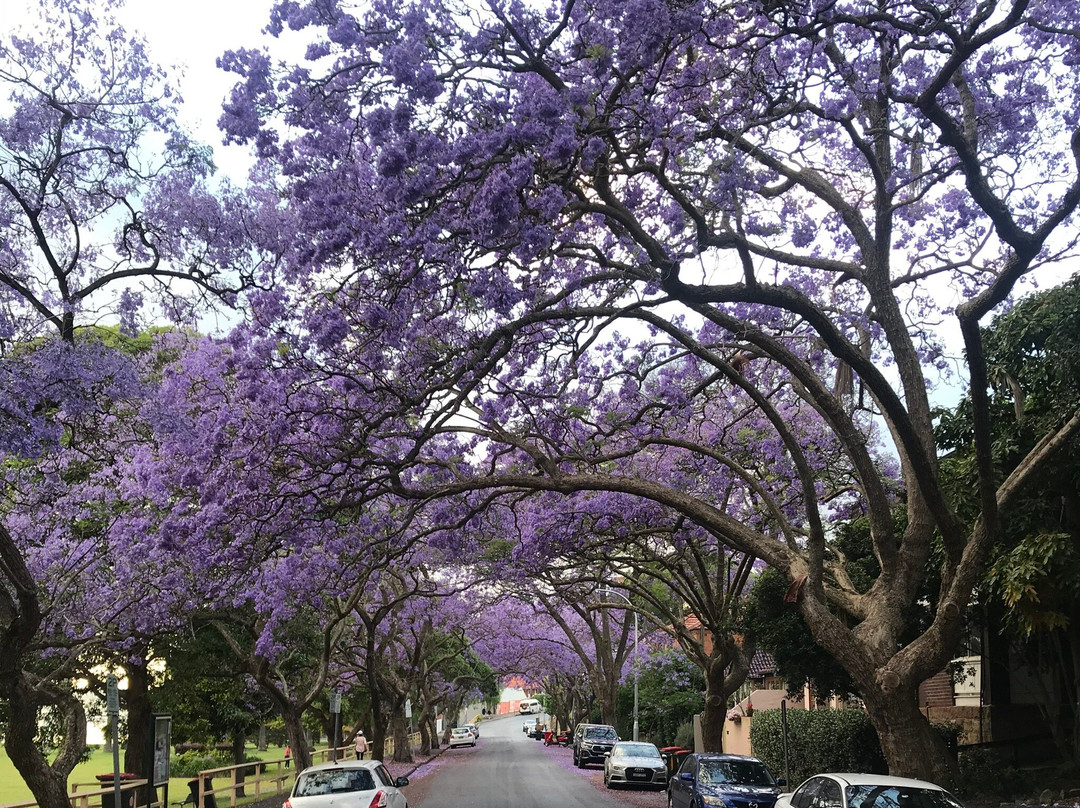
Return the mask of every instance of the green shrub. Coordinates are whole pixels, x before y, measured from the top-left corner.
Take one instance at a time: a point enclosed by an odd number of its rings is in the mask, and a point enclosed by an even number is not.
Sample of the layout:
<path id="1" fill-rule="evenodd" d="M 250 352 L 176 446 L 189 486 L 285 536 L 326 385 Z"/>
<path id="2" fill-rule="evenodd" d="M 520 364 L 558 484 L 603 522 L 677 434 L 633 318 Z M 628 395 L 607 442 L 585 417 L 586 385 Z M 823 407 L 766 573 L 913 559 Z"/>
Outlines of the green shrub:
<path id="1" fill-rule="evenodd" d="M 673 745 L 679 747 L 686 749 L 694 749 L 694 734 L 692 721 L 680 725 L 674 737 Z"/>
<path id="2" fill-rule="evenodd" d="M 954 760 L 957 758 L 960 739 L 964 733 L 963 726 L 957 722 L 931 722 L 931 728 L 941 737 Z"/>
<path id="3" fill-rule="evenodd" d="M 1015 796 L 1025 794 L 1032 789 L 1032 783 L 1028 781 L 1024 773 L 1013 766 L 1006 764 L 994 750 L 980 747 L 974 747 L 961 752 L 959 756 L 959 781 L 957 789 L 958 796 L 969 798 L 974 796 L 1008 800 Z"/>
<path id="4" fill-rule="evenodd" d="M 794 787 L 810 776 L 826 771 L 883 773 L 887 770 L 878 739 L 866 713 L 860 710 L 842 709 L 838 710 L 787 710 L 790 787 Z M 777 710 L 754 711 L 750 737 L 755 756 L 762 760 L 776 776 L 785 777 L 785 767 L 781 711 Z"/>
<path id="5" fill-rule="evenodd" d="M 232 765 L 231 755 L 214 752 L 196 751 L 190 751 L 173 757 L 171 761 L 171 775 L 177 777 L 195 777 L 201 771 Z"/>

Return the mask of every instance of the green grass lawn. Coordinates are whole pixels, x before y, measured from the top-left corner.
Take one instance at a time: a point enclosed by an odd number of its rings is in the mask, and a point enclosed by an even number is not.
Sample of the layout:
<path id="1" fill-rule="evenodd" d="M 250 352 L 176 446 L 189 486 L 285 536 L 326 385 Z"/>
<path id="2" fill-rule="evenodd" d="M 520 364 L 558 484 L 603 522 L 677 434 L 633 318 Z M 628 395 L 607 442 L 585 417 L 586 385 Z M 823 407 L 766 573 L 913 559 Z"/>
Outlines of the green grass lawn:
<path id="1" fill-rule="evenodd" d="M 96 775 L 113 772 L 113 755 L 99 749 L 94 751 L 88 761 L 78 764 L 69 779 L 69 793 L 77 783 L 79 791 L 97 790 Z M 33 796 L 0 745 L 0 806 L 32 800 Z M 169 808 L 173 808 L 172 803 L 181 802 L 188 793 L 188 777 L 173 777 L 169 783 Z M 259 752 L 253 747 L 248 747 L 247 754 L 263 760 L 277 760 L 283 757 L 283 747 L 271 747 L 265 752 Z M 238 799 L 238 805 L 253 801 L 254 785 L 247 787 L 248 797 Z M 228 806 L 228 793 L 216 794 L 220 808 Z M 263 784 L 263 799 L 273 795 L 270 784 Z M 227 781 L 215 779 L 213 784 L 215 788 L 225 785 Z"/>

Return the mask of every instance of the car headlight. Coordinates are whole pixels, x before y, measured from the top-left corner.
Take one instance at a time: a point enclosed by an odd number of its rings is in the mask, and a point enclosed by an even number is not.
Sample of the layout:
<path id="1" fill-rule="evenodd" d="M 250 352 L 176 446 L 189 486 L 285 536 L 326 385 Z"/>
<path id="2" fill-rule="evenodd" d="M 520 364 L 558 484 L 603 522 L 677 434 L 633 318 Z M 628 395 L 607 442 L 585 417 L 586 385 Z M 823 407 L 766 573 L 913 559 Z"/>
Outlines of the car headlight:
<path id="1" fill-rule="evenodd" d="M 717 806 L 717 808 L 729 808 L 729 804 L 722 796 L 702 795 L 702 800 L 703 804 L 711 806 Z"/>
<path id="2" fill-rule="evenodd" d="M 623 773 L 626 767 L 623 765 L 612 764 L 610 769 L 614 772 Z"/>

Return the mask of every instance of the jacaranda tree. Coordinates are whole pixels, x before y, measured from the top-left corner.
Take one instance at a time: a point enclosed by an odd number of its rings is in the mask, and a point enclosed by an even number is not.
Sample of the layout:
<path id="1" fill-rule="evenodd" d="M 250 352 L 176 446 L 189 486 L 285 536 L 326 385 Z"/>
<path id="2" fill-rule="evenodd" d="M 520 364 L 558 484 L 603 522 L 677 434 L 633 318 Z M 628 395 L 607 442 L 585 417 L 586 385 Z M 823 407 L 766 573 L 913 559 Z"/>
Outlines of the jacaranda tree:
<path id="1" fill-rule="evenodd" d="M 189 323 L 206 297 L 232 304 L 238 291 L 257 278 L 266 283 L 265 265 L 247 237 L 255 222 L 237 213 L 248 202 L 227 188 L 210 189 L 211 151 L 193 143 L 176 121 L 178 97 L 163 72 L 149 58 L 142 41 L 124 30 L 115 19 L 116 3 L 58 0 L 34 5 L 32 19 L 0 39 L 0 327 L 3 430 L 0 452 L 16 464 L 55 451 L 78 450 L 78 428 L 115 425 L 112 403 L 136 394 L 123 384 L 113 352 L 79 345 L 78 328 L 118 321 L 132 334 L 144 310 Z M 77 551 L 88 571 L 102 561 L 101 555 L 87 556 L 93 520 L 73 510 L 64 516 L 55 511 L 24 522 L 25 532 L 0 524 L 0 697 L 12 708 L 4 744 L 42 808 L 67 806 L 66 778 L 85 746 L 85 718 L 78 718 L 82 706 L 66 698 L 49 678 L 29 670 L 46 644 L 40 633 L 54 630 L 46 559 Z M 65 742 L 51 763 L 33 746 L 40 710 L 61 700 L 68 719 Z M 70 469 L 81 460 L 69 456 L 45 464 Z M 136 722 L 131 742 L 139 749 L 144 722 Z M 85 603 L 71 612 L 78 617 L 94 613 Z M 70 644 L 66 656 L 75 660 L 80 645 Z M 36 499 L 47 509 L 49 500 L 32 493 L 24 502 Z"/>
<path id="2" fill-rule="evenodd" d="M 369 390 L 396 385 L 412 416 L 394 425 L 413 447 L 382 453 L 365 442 L 366 459 L 389 469 L 379 482 L 402 493 L 476 488 L 622 491 L 665 503 L 733 547 L 780 569 L 815 638 L 847 669 L 871 716 L 892 772 L 949 781 L 945 754 L 916 705 L 916 686 L 948 663 L 958 639 L 962 613 L 999 529 L 1000 514 L 1045 461 L 1080 425 L 1077 413 L 1064 413 L 1003 481 L 993 471 L 987 373 L 978 324 L 1032 276 L 1075 254 L 1080 102 L 1080 8 L 1071 0 L 959 0 L 945 4 L 856 0 L 561 0 L 548 4 L 438 0 L 364 3 L 289 0 L 275 7 L 269 30 L 311 32 L 307 64 L 278 66 L 265 52 L 237 52 L 222 61 L 242 78 L 222 118 L 232 140 L 253 142 L 264 160 L 277 162 L 302 237 L 289 257 L 294 272 L 340 270 L 340 282 L 307 323 L 308 333 L 336 337 L 334 365 Z M 723 434 L 670 435 L 647 416 L 718 389 L 757 413 L 798 496 L 780 529 L 744 523 L 694 492 L 611 470 L 606 449 L 643 452 L 663 439 L 674 454 L 740 478 L 764 503 L 775 479 L 768 468 L 743 468 L 723 454 Z M 654 388 L 634 419 L 575 421 L 574 397 L 604 387 L 577 383 L 576 360 L 608 345 L 610 366 L 632 374 L 642 352 L 623 353 L 605 326 L 617 320 L 625 333 L 664 343 L 712 369 L 696 389 Z M 980 508 L 961 519 L 943 495 L 932 428 L 931 389 L 953 367 L 971 391 Z M 767 393 L 778 378 L 819 415 L 851 468 L 851 484 L 840 498 L 818 482 L 816 446 L 801 443 Z M 867 514 L 881 572 L 866 590 L 854 586 L 829 544 L 828 522 L 835 508 Z M 938 603 L 930 625 L 909 643 L 898 640 L 936 542 L 942 546 Z M 908 520 L 896 531 L 887 473 L 866 446 L 869 417 L 883 422 L 896 449 Z M 451 453 L 440 436 L 467 418 L 472 451 Z M 962 358 L 948 357 L 946 335 L 962 339 Z"/>

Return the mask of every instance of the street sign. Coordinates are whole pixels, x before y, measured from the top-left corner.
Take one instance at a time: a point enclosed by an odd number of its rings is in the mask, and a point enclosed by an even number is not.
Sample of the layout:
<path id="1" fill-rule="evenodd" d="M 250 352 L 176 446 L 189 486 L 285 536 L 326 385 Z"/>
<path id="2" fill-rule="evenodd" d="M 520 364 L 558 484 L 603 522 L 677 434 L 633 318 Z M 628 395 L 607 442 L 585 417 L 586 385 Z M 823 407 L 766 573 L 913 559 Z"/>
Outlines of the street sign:
<path id="1" fill-rule="evenodd" d="M 116 676 L 110 674 L 107 678 L 106 682 L 107 686 L 107 713 L 114 716 L 119 714 L 119 709 L 118 680 Z"/>
<path id="2" fill-rule="evenodd" d="M 405 719 L 412 719 L 412 710 L 411 699 L 407 699 L 404 706 Z"/>
<path id="3" fill-rule="evenodd" d="M 341 692 L 334 690 L 330 696 L 330 712 L 334 714 L 340 714 L 341 710 L 341 702 L 342 696 Z"/>

